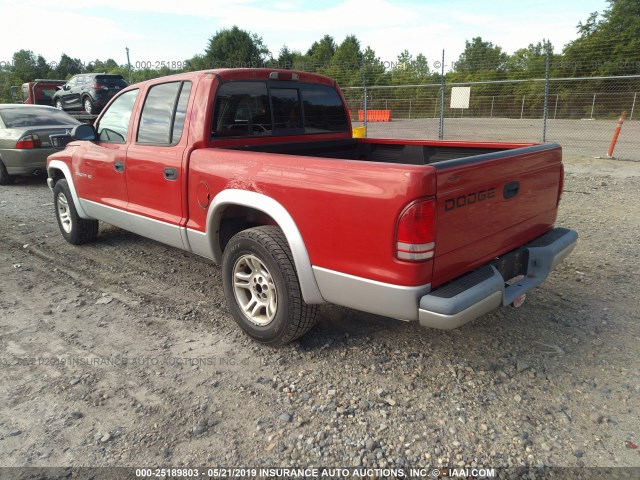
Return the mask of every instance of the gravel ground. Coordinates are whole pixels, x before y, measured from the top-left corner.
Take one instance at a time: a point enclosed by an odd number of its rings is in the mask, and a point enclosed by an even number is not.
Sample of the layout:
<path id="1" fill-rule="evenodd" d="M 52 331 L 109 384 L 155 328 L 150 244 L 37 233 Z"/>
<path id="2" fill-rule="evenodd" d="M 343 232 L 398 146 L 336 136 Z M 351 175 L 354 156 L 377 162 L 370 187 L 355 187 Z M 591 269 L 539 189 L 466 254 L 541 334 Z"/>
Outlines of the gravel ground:
<path id="1" fill-rule="evenodd" d="M 42 178 L 23 180 L 0 189 L 0 466 L 321 466 L 328 467 L 533 466 L 640 466 L 639 364 L 640 202 L 640 163 L 572 157 L 566 159 L 566 184 L 558 224 L 579 230 L 580 245 L 543 285 L 529 294 L 523 308 L 499 310 L 455 331 L 443 332 L 333 306 L 322 306 L 319 325 L 299 341 L 278 350 L 257 345 L 242 335 L 225 307 L 219 268 L 205 260 L 103 224 L 98 243 L 76 248 L 63 241 L 54 219 L 51 195 Z"/>

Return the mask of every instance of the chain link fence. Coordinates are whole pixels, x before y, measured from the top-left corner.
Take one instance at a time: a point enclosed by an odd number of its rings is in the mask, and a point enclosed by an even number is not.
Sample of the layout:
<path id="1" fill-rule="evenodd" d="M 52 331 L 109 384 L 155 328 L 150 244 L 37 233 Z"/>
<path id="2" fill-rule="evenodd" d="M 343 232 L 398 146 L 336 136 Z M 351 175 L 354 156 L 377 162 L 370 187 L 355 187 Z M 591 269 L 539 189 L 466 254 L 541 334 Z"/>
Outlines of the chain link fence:
<path id="1" fill-rule="evenodd" d="M 640 161 L 640 74 L 630 76 L 533 79 L 444 83 L 444 102 L 442 102 L 442 84 L 357 87 L 342 88 L 356 126 L 365 125 L 364 111 L 389 111 L 390 121 L 370 121 L 367 115 L 367 135 L 371 137 L 402 138 L 440 138 L 446 140 L 466 140 L 532 142 L 556 142 L 562 145 L 566 155 L 606 157 L 618 121 L 624 112 L 625 118 L 613 155 L 618 158 Z M 451 97 L 468 88 L 468 105 L 459 109 Z"/>

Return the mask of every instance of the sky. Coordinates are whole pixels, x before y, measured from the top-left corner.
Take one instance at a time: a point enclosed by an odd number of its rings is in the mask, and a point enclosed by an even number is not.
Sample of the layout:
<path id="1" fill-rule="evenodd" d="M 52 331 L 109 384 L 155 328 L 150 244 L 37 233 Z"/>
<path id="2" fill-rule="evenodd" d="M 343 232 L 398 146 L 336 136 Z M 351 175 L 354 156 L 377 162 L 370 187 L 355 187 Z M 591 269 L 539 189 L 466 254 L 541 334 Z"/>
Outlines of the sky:
<path id="1" fill-rule="evenodd" d="M 181 0 L 177 1 L 143 0 L 21 0 L 19 7 L 14 1 L 0 0 L 0 18 L 4 19 L 0 37 L 0 64 L 10 61 L 14 52 L 24 48 L 41 55 L 50 63 L 56 62 L 63 53 L 86 62 L 111 58 L 121 65 L 127 62 L 125 47 L 129 48 L 132 67 L 150 64 L 153 68 L 160 62 L 179 62 L 203 53 L 210 38 L 218 31 L 235 25 L 261 37 L 275 58 L 283 45 L 305 53 L 313 43 L 329 33 L 338 44 L 348 35 L 354 34 L 364 47 L 370 46 L 383 62 L 394 63 L 405 48 L 415 57 L 422 52 L 431 64 L 440 60 L 445 49 L 445 66 L 457 60 L 467 40 L 479 36 L 501 47 L 508 53 L 545 39 L 549 39 L 558 53 L 565 44 L 577 37 L 576 25 L 594 11 L 602 12 L 609 4 L 604 0 L 539 0 L 533 1 L 481 0 L 338 0 L 306 2 L 299 0 Z"/>

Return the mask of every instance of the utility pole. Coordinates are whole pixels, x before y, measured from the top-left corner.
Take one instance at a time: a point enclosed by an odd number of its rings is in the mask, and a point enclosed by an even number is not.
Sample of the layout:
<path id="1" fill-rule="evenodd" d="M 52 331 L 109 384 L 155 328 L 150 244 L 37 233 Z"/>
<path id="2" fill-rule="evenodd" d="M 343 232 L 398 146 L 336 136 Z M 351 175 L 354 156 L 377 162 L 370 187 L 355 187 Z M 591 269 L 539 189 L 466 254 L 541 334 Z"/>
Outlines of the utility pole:
<path id="1" fill-rule="evenodd" d="M 550 42 L 543 38 L 543 42 L 545 53 L 545 85 L 544 96 L 543 119 L 543 125 L 542 142 L 545 143 L 546 141 L 548 115 L 548 111 L 549 81 L 550 61 L 551 50 L 551 46 Z"/>
<path id="2" fill-rule="evenodd" d="M 129 82 L 131 85 L 132 81 L 131 66 L 129 55 L 129 48 L 127 47 L 125 47 L 127 56 L 127 61 L 129 76 Z"/>
<path id="3" fill-rule="evenodd" d="M 368 124 L 367 105 L 367 89 L 365 75 L 365 65 L 363 61 L 362 66 L 362 81 L 364 98 L 363 99 L 363 118 L 364 122 L 365 134 L 366 134 Z"/>
<path id="4" fill-rule="evenodd" d="M 439 139 L 442 140 L 444 139 L 444 113 L 445 91 L 445 77 L 444 70 L 445 52 L 444 48 L 442 52 L 441 73 L 441 88 L 440 95 L 441 93 L 440 104 L 440 112 L 439 135 Z"/>

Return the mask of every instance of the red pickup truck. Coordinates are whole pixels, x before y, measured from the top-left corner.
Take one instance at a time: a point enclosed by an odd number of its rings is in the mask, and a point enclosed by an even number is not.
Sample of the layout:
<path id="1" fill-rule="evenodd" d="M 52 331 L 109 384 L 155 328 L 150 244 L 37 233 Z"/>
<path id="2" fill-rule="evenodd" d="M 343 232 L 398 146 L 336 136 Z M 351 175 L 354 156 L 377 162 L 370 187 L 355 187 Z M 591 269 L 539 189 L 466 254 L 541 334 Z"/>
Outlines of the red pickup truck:
<path id="1" fill-rule="evenodd" d="M 131 85 L 113 98 L 93 125 L 76 126 L 66 150 L 48 157 L 48 184 L 53 191 L 56 217 L 65 240 L 77 245 L 97 238 L 99 220 L 222 263 L 223 287 L 234 319 L 254 340 L 273 345 L 284 344 L 304 334 L 313 326 L 318 303 L 328 302 L 440 329 L 455 328 L 496 308 L 519 301 L 526 292 L 541 283 L 577 243 L 576 231 L 553 227 L 563 187 L 561 148 L 555 144 L 521 144 L 353 138 L 349 113 L 342 95 L 334 80 L 317 74 L 269 69 L 221 69 L 180 74 Z"/>
<path id="2" fill-rule="evenodd" d="M 35 79 L 34 81 L 23 83 L 21 87 L 15 86 L 11 87 L 10 92 L 13 100 L 18 103 L 44 105 L 49 106 L 53 106 L 53 96 L 57 90 L 65 84 L 67 80 L 41 79 Z"/>

